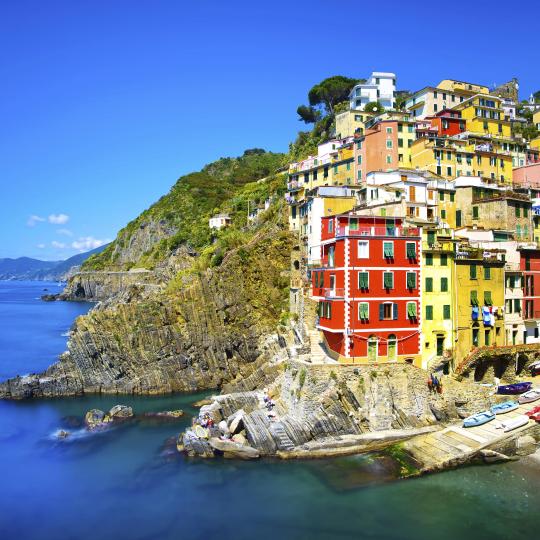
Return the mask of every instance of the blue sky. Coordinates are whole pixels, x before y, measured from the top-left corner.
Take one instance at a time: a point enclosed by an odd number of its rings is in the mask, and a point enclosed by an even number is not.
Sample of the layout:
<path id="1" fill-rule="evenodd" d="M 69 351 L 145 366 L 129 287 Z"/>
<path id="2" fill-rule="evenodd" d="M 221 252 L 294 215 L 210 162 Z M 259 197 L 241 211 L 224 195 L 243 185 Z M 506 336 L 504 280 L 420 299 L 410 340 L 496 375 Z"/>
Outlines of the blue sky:
<path id="1" fill-rule="evenodd" d="M 31 256 L 46 259 L 61 259 L 114 237 L 117 231 L 168 190 L 178 177 L 222 156 L 234 156 L 253 146 L 283 152 L 302 125 L 294 113 L 312 85 L 333 74 L 367 78 L 372 70 L 396 72 L 399 89 L 417 89 L 449 77 L 492 85 L 518 76 L 523 97 L 540 88 L 540 41 L 525 21 L 540 20 L 540 6 L 535 0 L 512 3 L 512 19 L 508 18 L 508 2 L 452 0 L 447 6 L 432 1 L 340 4 L 329 1 L 181 1 L 147 0 L 41 1 L 20 0 L 0 3 L 0 150 L 1 214 L 0 257 Z"/>

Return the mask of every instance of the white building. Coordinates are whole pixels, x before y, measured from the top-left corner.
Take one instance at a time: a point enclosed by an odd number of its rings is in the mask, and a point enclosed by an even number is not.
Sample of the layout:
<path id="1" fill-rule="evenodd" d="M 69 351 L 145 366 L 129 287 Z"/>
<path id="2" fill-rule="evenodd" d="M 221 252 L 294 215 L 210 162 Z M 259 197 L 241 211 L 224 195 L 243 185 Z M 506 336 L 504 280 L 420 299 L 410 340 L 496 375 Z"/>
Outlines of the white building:
<path id="1" fill-rule="evenodd" d="M 386 109 L 395 109 L 396 76 L 394 73 L 378 72 L 373 72 L 366 83 L 354 86 L 349 95 L 350 105 L 350 110 L 363 110 L 366 104 L 370 102 L 378 102 Z"/>
<path id="2" fill-rule="evenodd" d="M 209 227 L 212 229 L 218 229 L 218 230 L 231 224 L 232 220 L 228 214 L 219 214 L 214 216 L 209 219 Z"/>

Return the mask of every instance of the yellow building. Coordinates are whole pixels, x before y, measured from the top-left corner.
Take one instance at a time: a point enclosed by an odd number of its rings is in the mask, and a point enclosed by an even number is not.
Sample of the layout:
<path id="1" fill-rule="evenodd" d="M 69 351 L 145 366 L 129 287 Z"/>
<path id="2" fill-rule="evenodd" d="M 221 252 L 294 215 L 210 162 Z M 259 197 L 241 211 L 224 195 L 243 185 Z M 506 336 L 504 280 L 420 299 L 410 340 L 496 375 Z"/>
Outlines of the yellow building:
<path id="1" fill-rule="evenodd" d="M 440 82 L 437 87 L 440 89 L 458 93 L 471 95 L 478 94 L 489 94 L 489 89 L 488 87 L 467 82 L 449 79 L 445 79 Z"/>
<path id="2" fill-rule="evenodd" d="M 530 141 L 530 146 L 533 150 L 534 149 L 540 150 L 540 137 L 539 137 Z"/>
<path id="3" fill-rule="evenodd" d="M 505 119 L 504 109 L 502 107 L 502 101 L 499 97 L 483 94 L 478 94 L 469 98 L 453 107 L 456 110 L 461 111 L 461 118 L 466 121 L 467 131 L 473 133 L 507 138 L 511 137 L 511 123 Z"/>
<path id="4" fill-rule="evenodd" d="M 453 354 L 454 344 L 454 325 L 455 317 L 454 294 L 454 246 L 453 233 L 448 229 L 439 229 L 434 228 L 424 230 L 422 241 L 422 274 L 423 278 L 422 289 L 422 368 L 426 369 L 442 362 L 450 362 Z"/>
<path id="5" fill-rule="evenodd" d="M 411 152 L 412 167 L 430 171 L 447 179 L 453 179 L 460 176 L 478 176 L 499 182 L 508 183 L 512 182 L 512 157 L 509 152 L 498 151 L 493 141 L 487 142 L 474 136 L 469 136 L 462 138 L 453 137 L 435 138 L 420 138 L 412 143 Z"/>
<path id="6" fill-rule="evenodd" d="M 480 347 L 505 345 L 503 306 L 505 301 L 504 296 L 505 291 L 503 250 L 490 250 L 473 248 L 467 244 L 463 244 L 457 247 L 455 258 L 455 272 L 454 289 L 456 312 L 456 335 L 454 365 L 458 364 L 475 348 Z M 490 309 L 494 315 L 489 314 Z"/>
<path id="7" fill-rule="evenodd" d="M 336 114 L 335 119 L 336 127 L 335 125 L 336 138 L 344 138 L 352 136 L 356 133 L 360 134 L 364 134 L 365 128 L 365 123 L 373 117 L 372 113 L 359 110 L 349 110 Z"/>
<path id="8" fill-rule="evenodd" d="M 540 129 L 540 109 L 533 114 L 533 122 L 539 131 Z"/>
<path id="9" fill-rule="evenodd" d="M 452 182 L 441 180 L 439 180 L 436 185 L 437 189 L 437 194 L 438 214 L 440 221 L 452 228 L 456 228 L 456 223 L 455 219 L 456 213 L 455 188 Z"/>

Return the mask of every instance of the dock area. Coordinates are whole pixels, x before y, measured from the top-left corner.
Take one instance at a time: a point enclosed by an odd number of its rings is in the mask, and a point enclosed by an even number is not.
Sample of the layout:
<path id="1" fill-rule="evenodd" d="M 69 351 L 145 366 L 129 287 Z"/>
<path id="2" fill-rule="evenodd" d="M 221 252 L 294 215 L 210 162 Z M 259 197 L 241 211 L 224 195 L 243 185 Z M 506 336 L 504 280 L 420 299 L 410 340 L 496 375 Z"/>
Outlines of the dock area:
<path id="1" fill-rule="evenodd" d="M 519 453 L 521 443 L 524 448 L 527 444 L 532 450 L 540 439 L 540 424 L 531 419 L 527 424 L 508 432 L 499 427 L 500 423 L 522 415 L 534 408 L 539 402 L 520 405 L 516 410 L 497 416 L 494 420 L 483 425 L 467 428 L 463 428 L 461 423 L 449 426 L 439 431 L 415 437 L 403 443 L 403 450 L 416 462 L 419 474 L 438 471 L 453 468 L 478 459 L 486 461 L 494 461 L 503 460 Z"/>

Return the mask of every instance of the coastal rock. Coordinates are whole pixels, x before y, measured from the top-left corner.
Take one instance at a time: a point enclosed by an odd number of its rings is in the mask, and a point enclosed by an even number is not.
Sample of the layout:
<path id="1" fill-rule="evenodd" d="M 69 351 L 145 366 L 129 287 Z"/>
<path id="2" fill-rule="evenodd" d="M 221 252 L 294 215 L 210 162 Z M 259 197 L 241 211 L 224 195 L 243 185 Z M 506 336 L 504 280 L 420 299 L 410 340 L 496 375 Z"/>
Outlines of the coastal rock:
<path id="1" fill-rule="evenodd" d="M 101 426 L 105 423 L 105 413 L 102 411 L 97 409 L 93 409 L 88 411 L 85 415 L 85 424 L 87 428 L 91 430 Z"/>
<path id="2" fill-rule="evenodd" d="M 223 440 L 216 438 L 210 438 L 209 443 L 211 447 L 220 452 L 222 452 L 225 458 L 246 459 L 244 460 L 256 459 L 260 457 L 259 452 L 254 448 L 229 440 Z"/>
<path id="3" fill-rule="evenodd" d="M 184 416 L 184 410 L 173 410 L 171 411 L 149 412 L 142 414 L 144 418 L 154 419 L 161 420 L 159 419 L 166 420 L 178 420 Z"/>
<path id="4" fill-rule="evenodd" d="M 233 434 L 238 433 L 243 430 L 244 426 L 243 421 L 243 417 L 245 413 L 243 409 L 241 409 L 233 415 L 228 420 L 228 425 L 229 431 Z"/>
<path id="5" fill-rule="evenodd" d="M 133 411 L 131 407 L 123 405 L 115 405 L 109 410 L 108 415 L 111 420 L 121 420 L 133 417 Z"/>

